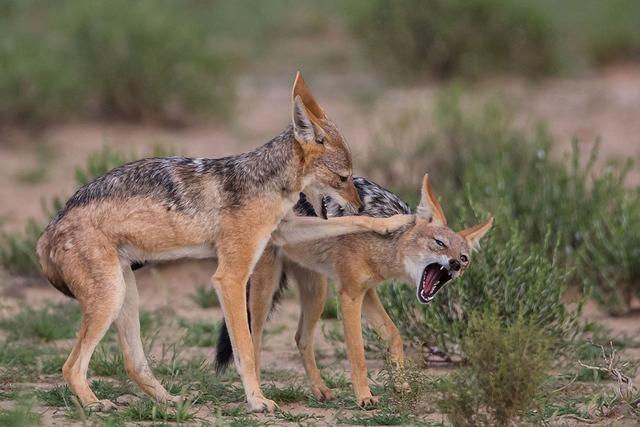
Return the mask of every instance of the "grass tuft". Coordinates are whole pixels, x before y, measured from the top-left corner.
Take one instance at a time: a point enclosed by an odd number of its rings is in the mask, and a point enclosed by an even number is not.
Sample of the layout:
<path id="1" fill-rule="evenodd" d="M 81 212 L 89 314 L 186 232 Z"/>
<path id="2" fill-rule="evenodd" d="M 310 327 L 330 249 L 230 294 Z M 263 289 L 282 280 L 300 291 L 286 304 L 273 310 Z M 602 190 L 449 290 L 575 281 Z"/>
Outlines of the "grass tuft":
<path id="1" fill-rule="evenodd" d="M 191 297 L 194 302 L 200 307 L 205 309 L 207 308 L 218 307 L 219 303 L 216 291 L 212 286 L 202 285 L 196 288 L 196 292 Z"/>

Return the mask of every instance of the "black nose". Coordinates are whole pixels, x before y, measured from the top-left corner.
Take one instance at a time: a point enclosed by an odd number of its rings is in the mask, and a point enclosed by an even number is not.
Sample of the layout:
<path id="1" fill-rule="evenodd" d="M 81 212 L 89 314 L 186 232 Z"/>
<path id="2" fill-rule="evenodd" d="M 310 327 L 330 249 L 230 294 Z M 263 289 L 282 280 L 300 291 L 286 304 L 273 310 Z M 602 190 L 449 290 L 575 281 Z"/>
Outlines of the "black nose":
<path id="1" fill-rule="evenodd" d="M 459 261 L 455 259 L 450 259 L 449 264 L 452 270 L 459 271 L 461 267 L 461 265 Z"/>

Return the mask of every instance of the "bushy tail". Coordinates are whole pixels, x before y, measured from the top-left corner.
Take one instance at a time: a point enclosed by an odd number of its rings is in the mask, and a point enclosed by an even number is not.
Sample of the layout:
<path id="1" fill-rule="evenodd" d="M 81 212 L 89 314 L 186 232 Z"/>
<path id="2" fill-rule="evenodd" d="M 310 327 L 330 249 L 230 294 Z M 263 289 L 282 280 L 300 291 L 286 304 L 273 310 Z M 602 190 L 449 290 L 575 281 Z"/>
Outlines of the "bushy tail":
<path id="1" fill-rule="evenodd" d="M 224 319 L 223 318 L 216 347 L 215 368 L 218 374 L 223 373 L 231 362 L 233 355 L 233 350 L 228 330 Z M 284 272 L 281 274 L 279 286 L 274 294 L 269 314 L 269 317 L 278 305 L 287 286 L 287 279 Z M 249 298 L 251 283 L 250 279 L 247 284 L 247 312 L 249 324 L 249 328 L 251 329 L 251 314 L 249 310 Z"/>

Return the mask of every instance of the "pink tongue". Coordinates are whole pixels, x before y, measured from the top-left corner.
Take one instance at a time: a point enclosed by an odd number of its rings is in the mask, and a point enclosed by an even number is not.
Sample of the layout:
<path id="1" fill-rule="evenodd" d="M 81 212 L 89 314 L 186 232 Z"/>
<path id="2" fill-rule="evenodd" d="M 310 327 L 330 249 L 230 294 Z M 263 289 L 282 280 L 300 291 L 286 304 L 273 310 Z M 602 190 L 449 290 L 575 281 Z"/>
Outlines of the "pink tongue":
<path id="1" fill-rule="evenodd" d="M 423 285 L 422 296 L 425 299 L 427 299 L 433 287 L 437 280 L 439 274 L 439 270 L 436 268 L 430 268 L 426 275 L 424 279 Z"/>

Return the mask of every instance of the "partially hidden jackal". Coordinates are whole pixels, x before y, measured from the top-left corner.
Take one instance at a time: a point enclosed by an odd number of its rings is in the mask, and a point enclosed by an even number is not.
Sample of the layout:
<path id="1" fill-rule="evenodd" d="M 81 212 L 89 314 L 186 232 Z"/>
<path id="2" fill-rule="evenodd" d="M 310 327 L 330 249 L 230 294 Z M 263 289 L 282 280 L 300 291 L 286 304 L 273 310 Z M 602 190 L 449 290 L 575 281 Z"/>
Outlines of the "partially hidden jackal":
<path id="1" fill-rule="evenodd" d="M 417 300 L 427 305 L 446 284 L 462 275 L 469 266 L 473 250 L 479 249 L 479 241 L 491 228 L 494 219 L 490 217 L 482 224 L 457 232 L 448 227 L 445 215 L 433 192 L 427 175 L 425 175 L 421 192 L 421 200 L 415 214 L 415 223 L 384 236 L 368 233 L 344 235 L 298 244 L 289 244 L 279 248 L 272 245 L 267 248 L 250 279 L 249 298 L 250 319 L 256 358 L 257 375 L 259 375 L 259 360 L 262 331 L 272 306 L 288 278 L 293 279 L 299 290 L 301 308 L 296 340 L 313 394 L 320 400 L 332 399 L 333 393 L 323 381 L 315 361 L 314 342 L 315 327 L 322 313 L 327 293 L 327 277 L 334 279 L 339 297 L 347 353 L 351 368 L 351 379 L 357 402 L 361 407 L 368 407 L 378 402 L 368 386 L 361 320 L 361 311 L 387 345 L 391 360 L 400 366 L 404 363 L 403 341 L 397 328 L 384 309 L 375 287 L 386 280 L 396 279 L 415 284 Z M 355 185 L 363 202 L 359 215 L 382 217 L 411 213 L 409 206 L 391 192 L 364 178 L 354 178 Z M 346 210 L 327 197 L 320 211 L 314 209 L 303 199 L 294 207 L 298 215 L 334 217 L 344 215 Z M 218 341 L 216 360 L 219 370 L 224 368 L 230 359 L 231 351 L 224 326 Z"/>
<path id="2" fill-rule="evenodd" d="M 351 154 L 339 131 L 317 103 L 298 72 L 292 92 L 292 124 L 270 142 L 248 153 L 217 159 L 175 157 L 142 159 L 114 169 L 78 190 L 46 228 L 36 247 L 43 271 L 54 286 L 67 295 L 76 298 L 82 306 L 82 319 L 77 341 L 63 368 L 63 376 L 83 406 L 96 410 L 108 410 L 114 408 L 113 402 L 97 399 L 87 383 L 87 370 L 92 353 L 113 321 L 116 325 L 128 375 L 151 397 L 162 402 L 175 402 L 180 398 L 170 395 L 151 372 L 141 343 L 137 291 L 132 264 L 188 257 L 201 258 L 217 257 L 218 265 L 212 280 L 221 302 L 249 407 L 252 411 L 274 410 L 276 403 L 264 397 L 257 378 L 252 339 L 249 331 L 245 298 L 247 280 L 269 240 L 282 244 L 344 233 L 371 230 L 382 233 L 392 231 L 412 220 L 409 216 L 390 218 L 343 217 L 330 220 L 297 217 L 289 213 L 303 190 L 314 206 L 321 206 L 321 194 L 331 194 L 342 206 L 357 210 L 362 203 L 353 184 Z"/>

